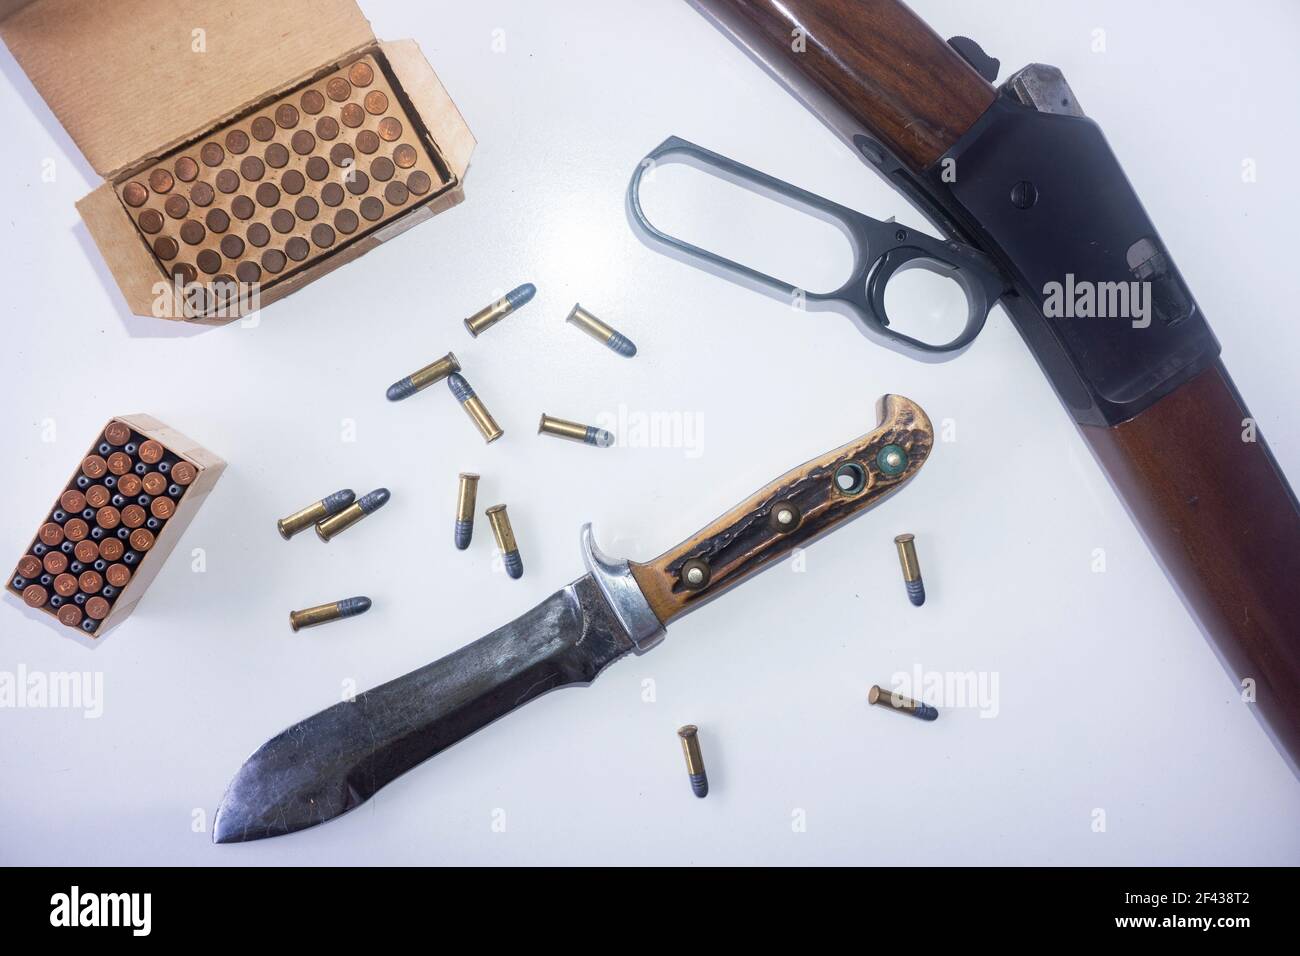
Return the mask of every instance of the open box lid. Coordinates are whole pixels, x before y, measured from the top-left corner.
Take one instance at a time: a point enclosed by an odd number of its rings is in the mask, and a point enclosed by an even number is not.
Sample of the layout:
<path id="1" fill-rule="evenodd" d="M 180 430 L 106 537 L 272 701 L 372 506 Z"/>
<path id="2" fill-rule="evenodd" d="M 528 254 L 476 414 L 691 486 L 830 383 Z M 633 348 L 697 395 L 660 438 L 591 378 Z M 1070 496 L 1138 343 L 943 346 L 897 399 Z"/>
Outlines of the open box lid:
<path id="1" fill-rule="evenodd" d="M 227 118 L 344 53 L 375 41 L 368 22 L 353 0 L 110 0 L 0 0 L 0 37 L 93 168 L 106 180 L 145 157 L 159 154 Z"/>

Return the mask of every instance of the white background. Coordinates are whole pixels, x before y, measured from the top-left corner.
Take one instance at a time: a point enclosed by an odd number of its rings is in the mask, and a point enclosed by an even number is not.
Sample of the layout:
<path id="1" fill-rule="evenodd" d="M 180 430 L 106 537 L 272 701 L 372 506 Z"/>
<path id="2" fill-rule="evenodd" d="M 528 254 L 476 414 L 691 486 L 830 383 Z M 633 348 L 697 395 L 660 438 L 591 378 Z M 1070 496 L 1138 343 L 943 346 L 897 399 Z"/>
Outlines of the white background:
<path id="1" fill-rule="evenodd" d="M 1300 787 L 1164 577 L 1003 312 L 957 361 L 928 366 L 871 344 L 840 316 L 805 314 L 664 257 L 640 244 L 625 220 L 624 188 L 641 155 L 674 133 L 877 217 L 923 222 L 845 146 L 684 2 L 362 3 L 378 37 L 418 40 L 479 139 L 463 204 L 264 311 L 260 325 L 201 331 L 128 315 L 72 204 L 99 182 L 6 52 L 0 105 L 6 337 L 0 443 L 6 451 L 0 545 L 16 559 L 65 478 L 109 415 L 148 411 L 224 456 L 231 465 L 133 617 L 90 651 L 11 598 L 0 625 L 0 669 L 103 672 L 103 717 L 66 710 L 0 710 L 0 863 L 1300 863 Z M 206 827 L 241 760 L 271 734 L 338 699 L 346 681 L 370 687 L 453 650 L 530 607 L 581 572 L 577 529 L 590 519 L 605 550 L 648 560 L 785 470 L 874 427 L 873 401 L 886 390 L 908 395 L 957 431 L 902 494 L 810 549 L 802 574 L 786 563 L 679 623 L 652 654 L 618 662 L 589 688 L 552 693 L 400 779 L 355 813 L 305 833 L 252 845 L 212 847 Z M 974 35 L 1008 72 L 1034 60 L 1061 65 L 1088 113 L 1100 121 L 1220 338 L 1228 367 L 1293 481 L 1300 475 L 1295 369 L 1295 61 L 1300 9 L 1290 2 L 1172 2 L 914 2 L 941 33 Z M 913 669 L 997 676 L 997 716 L 949 706 L 934 725 L 867 708 L 866 688 Z M 594 449 L 534 436 L 540 411 L 586 421 L 619 411 L 684 413 L 701 428 L 699 447 Z M 392 504 L 325 547 L 309 533 L 285 544 L 273 520 L 336 487 L 391 487 Z M 488 448 L 441 386 L 397 405 L 383 399 L 387 384 L 452 348 L 507 434 Z M 481 471 L 480 505 L 508 501 L 527 569 L 519 582 L 494 570 L 492 539 L 482 515 L 469 553 L 450 546 L 456 474 Z M 288 610 L 359 592 L 375 599 L 365 617 L 293 635 Z M 578 299 L 639 343 L 635 360 L 618 359 L 562 322 Z M 460 319 L 523 280 L 539 285 L 537 300 L 476 341 Z M 703 802 L 691 797 L 674 728 L 697 722 L 714 790 Z M 774 232 L 766 267 L 844 260 L 840 246 Z M 907 604 L 891 538 L 915 532 L 930 596 L 921 610 Z M 763 227 L 736 217 L 723 232 L 753 239 Z M 942 301 L 922 292 L 903 303 L 923 315 Z M 1258 182 L 1241 181 L 1246 158 L 1257 163 Z M 206 572 L 190 570 L 194 548 L 206 552 Z"/>

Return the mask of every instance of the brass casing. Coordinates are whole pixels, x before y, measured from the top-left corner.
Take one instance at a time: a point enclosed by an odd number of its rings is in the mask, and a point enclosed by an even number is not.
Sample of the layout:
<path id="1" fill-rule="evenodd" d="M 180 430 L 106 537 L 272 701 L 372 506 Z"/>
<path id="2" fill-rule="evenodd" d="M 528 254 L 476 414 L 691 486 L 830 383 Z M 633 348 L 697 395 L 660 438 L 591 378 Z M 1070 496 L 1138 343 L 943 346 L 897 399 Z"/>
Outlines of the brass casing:
<path id="1" fill-rule="evenodd" d="M 906 582 L 914 582 L 920 580 L 921 573 L 914 543 L 914 536 L 910 534 L 901 534 L 894 538 L 904 578 Z"/>
<path id="2" fill-rule="evenodd" d="M 327 516 L 327 511 L 323 499 L 286 517 L 277 521 L 277 528 L 282 537 L 288 540 L 294 535 Z"/>
<path id="3" fill-rule="evenodd" d="M 507 297 L 503 296 L 501 299 L 485 307 L 470 317 L 464 320 L 464 324 L 468 331 L 475 337 L 511 313 L 513 309 Z"/>
<path id="4" fill-rule="evenodd" d="M 461 371 L 461 367 L 454 353 L 449 352 L 441 358 L 410 375 L 412 386 L 418 391 L 447 377 L 453 373 Z"/>
<path id="5" fill-rule="evenodd" d="M 909 712 L 914 712 L 921 706 L 919 702 L 895 692 L 884 690 L 878 685 L 873 685 L 868 694 L 868 703 L 875 705 L 888 706 L 892 708 Z"/>
<path id="6" fill-rule="evenodd" d="M 472 396 L 461 403 L 468 414 L 488 444 L 502 436 L 503 431 L 477 396 Z"/>
<path id="7" fill-rule="evenodd" d="M 292 630 L 296 632 L 301 628 L 314 626 L 339 619 L 342 615 L 337 601 L 296 611 L 291 611 L 289 616 Z"/>
<path id="8" fill-rule="evenodd" d="M 686 725 L 678 729 L 678 734 L 681 741 L 687 765 L 688 773 L 692 775 L 704 773 L 704 766 L 698 738 L 698 728 L 694 725 Z"/>
<path id="9" fill-rule="evenodd" d="M 477 488 L 480 476 L 472 473 L 460 473 L 459 480 L 456 514 L 456 520 L 472 522 L 476 505 Z"/>
<path id="10" fill-rule="evenodd" d="M 323 541 L 328 542 L 335 536 L 366 516 L 359 503 L 353 503 L 343 510 L 318 522 L 315 527 L 318 537 Z"/>
<path id="11" fill-rule="evenodd" d="M 576 303 L 566 320 L 578 327 L 594 338 L 603 343 L 607 342 L 615 333 L 614 329 Z"/>
<path id="12" fill-rule="evenodd" d="M 552 417 L 544 413 L 541 417 L 538 430 L 539 434 L 544 433 L 580 442 L 586 442 L 587 426 L 577 423 Z"/>
<path id="13" fill-rule="evenodd" d="M 504 553 L 509 553 L 518 550 L 517 545 L 506 509 L 506 505 L 500 504 L 488 508 L 485 512 L 489 520 L 494 537 L 500 550 Z"/>

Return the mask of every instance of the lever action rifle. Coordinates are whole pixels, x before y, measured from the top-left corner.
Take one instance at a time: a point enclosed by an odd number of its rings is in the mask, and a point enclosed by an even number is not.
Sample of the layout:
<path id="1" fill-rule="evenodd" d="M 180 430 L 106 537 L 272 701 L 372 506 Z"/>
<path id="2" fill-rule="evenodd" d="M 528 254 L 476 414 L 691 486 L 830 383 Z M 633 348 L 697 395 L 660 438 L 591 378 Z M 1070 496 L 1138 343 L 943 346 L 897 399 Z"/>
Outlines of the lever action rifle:
<path id="1" fill-rule="evenodd" d="M 1098 127 L 1084 115 L 1059 69 L 1033 63 L 995 89 L 998 64 L 967 37 L 946 42 L 899 0 L 690 0 L 695 6 L 783 82 L 960 247 L 989 258 L 1006 281 L 1001 301 L 1160 562 L 1234 677 L 1255 681 L 1258 712 L 1294 761 L 1300 765 L 1300 505 L 1250 416 L 1219 356 L 1219 345 Z M 1145 323 L 1113 318 L 1056 318 L 1049 297 L 1063 286 L 1145 283 L 1151 308 Z M 790 194 L 814 207 L 825 202 L 744 168 L 727 171 Z M 889 251 L 875 262 L 892 271 Z M 873 319 L 859 290 L 858 310 Z"/>

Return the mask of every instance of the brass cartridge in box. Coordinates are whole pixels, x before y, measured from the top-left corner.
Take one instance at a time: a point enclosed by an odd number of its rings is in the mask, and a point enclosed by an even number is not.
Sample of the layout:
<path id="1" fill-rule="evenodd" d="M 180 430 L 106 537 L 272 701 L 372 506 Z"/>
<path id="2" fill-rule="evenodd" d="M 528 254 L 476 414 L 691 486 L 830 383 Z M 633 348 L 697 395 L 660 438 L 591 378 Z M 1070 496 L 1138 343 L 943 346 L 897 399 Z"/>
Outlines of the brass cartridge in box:
<path id="1" fill-rule="evenodd" d="M 128 617 L 226 466 L 216 455 L 148 415 L 133 415 L 111 419 L 88 450 L 6 582 L 6 588 L 30 608 L 42 610 L 65 625 L 97 638 Z"/>
<path id="2" fill-rule="evenodd" d="M 413 41 L 377 42 L 354 0 L 283 0 L 273 5 L 246 0 L 224 0 L 219 16 L 202 0 L 0 0 L 0 36 L 105 183 L 78 202 L 78 209 L 133 313 L 219 324 L 271 303 L 463 199 L 463 180 L 475 140 Z"/>
<path id="3" fill-rule="evenodd" d="M 119 195 L 165 275 L 192 282 L 258 285 L 263 291 L 389 223 L 456 183 L 435 146 L 422 140 L 415 122 L 403 107 L 378 53 L 367 54 L 223 127 L 191 146 L 180 147 L 116 186 Z"/>

